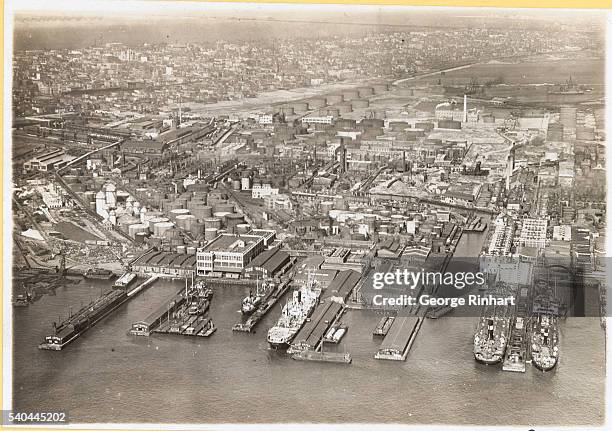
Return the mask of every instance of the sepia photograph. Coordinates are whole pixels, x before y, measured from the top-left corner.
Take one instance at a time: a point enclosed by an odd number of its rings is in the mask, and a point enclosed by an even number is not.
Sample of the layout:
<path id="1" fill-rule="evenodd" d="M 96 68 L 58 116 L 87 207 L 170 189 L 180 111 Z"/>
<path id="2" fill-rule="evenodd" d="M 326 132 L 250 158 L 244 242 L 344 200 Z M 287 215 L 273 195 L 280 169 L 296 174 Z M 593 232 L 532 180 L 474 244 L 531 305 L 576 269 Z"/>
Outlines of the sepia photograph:
<path id="1" fill-rule="evenodd" d="M 7 1 L 4 16 L 4 211 L 3 426 L 117 429 L 379 429 L 486 427 L 605 429 L 606 425 L 607 253 L 606 37 L 612 24 L 608 11 L 588 10 L 189 2 L 185 1 Z"/>

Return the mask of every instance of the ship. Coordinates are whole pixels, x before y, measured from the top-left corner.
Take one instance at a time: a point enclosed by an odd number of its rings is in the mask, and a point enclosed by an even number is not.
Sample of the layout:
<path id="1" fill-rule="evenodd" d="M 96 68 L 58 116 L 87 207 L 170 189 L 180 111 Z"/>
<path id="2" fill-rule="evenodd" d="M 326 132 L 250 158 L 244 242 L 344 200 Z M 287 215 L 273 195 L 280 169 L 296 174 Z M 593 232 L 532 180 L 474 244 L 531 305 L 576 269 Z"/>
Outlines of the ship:
<path id="1" fill-rule="evenodd" d="M 100 279 L 107 280 L 113 277 L 113 272 L 109 270 L 105 269 L 97 268 L 90 268 L 84 273 L 84 277 L 90 279 Z"/>
<path id="2" fill-rule="evenodd" d="M 559 340 L 559 336 L 556 324 L 556 317 L 549 315 L 540 315 L 534 323 L 532 330 L 531 345 L 531 356 L 533 365 L 537 368 L 543 371 L 550 371 L 557 365 L 559 354 L 558 346 Z"/>
<path id="3" fill-rule="evenodd" d="M 45 337 L 44 342 L 39 345 L 39 349 L 50 350 L 60 350 L 117 308 L 130 298 L 126 290 L 112 290 L 95 300 L 75 313 L 70 315 L 68 319 L 57 325 L 53 322 L 53 334 Z"/>
<path id="4" fill-rule="evenodd" d="M 571 76 L 564 84 L 560 84 L 549 90 L 548 94 L 557 95 L 581 95 L 585 93 L 582 87 L 576 84 L 573 80 Z"/>
<path id="5" fill-rule="evenodd" d="M 134 282 L 135 282 L 137 278 L 136 274 L 135 274 L 131 272 L 127 272 L 117 279 L 113 285 L 113 288 L 118 289 L 124 289 L 128 287 Z"/>
<path id="6" fill-rule="evenodd" d="M 287 349 L 294 338 L 314 309 L 321 293 L 320 289 L 315 286 L 316 282 L 313 275 L 309 274 L 308 281 L 306 285 L 301 286 L 298 290 L 294 291 L 292 297 L 285 305 L 282 310 L 281 315 L 275 326 L 268 331 L 267 340 L 270 346 L 274 349 Z"/>
<path id="7" fill-rule="evenodd" d="M 246 316 L 250 315 L 258 308 L 262 301 L 265 295 L 266 288 L 266 284 L 262 282 L 262 290 L 260 290 L 260 286 L 258 281 L 257 288 L 254 295 L 249 289 L 249 295 L 243 299 L 241 309 L 241 313 Z"/>
<path id="8" fill-rule="evenodd" d="M 481 316 L 474 335 L 473 352 L 476 361 L 486 364 L 496 364 L 502 361 L 507 346 L 510 318 L 507 317 L 504 309 L 497 310 L 493 307 L 485 307 Z"/>

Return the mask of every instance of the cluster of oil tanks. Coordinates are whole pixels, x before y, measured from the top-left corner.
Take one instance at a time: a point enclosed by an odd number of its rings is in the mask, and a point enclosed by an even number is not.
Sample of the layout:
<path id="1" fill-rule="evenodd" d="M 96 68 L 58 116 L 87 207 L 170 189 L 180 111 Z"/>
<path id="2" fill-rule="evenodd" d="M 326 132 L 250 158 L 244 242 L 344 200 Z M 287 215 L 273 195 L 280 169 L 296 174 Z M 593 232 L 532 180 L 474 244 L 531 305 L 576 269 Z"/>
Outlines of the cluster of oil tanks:
<path id="1" fill-rule="evenodd" d="M 279 108 L 279 113 L 289 116 L 301 114 L 314 111 L 321 115 L 329 115 L 337 117 L 343 114 L 349 113 L 356 109 L 363 109 L 369 107 L 369 97 L 386 92 L 389 88 L 388 84 L 384 83 L 378 83 L 368 86 L 360 87 L 353 89 L 347 89 L 339 93 L 331 94 L 310 99 L 294 102 L 284 105 Z"/>

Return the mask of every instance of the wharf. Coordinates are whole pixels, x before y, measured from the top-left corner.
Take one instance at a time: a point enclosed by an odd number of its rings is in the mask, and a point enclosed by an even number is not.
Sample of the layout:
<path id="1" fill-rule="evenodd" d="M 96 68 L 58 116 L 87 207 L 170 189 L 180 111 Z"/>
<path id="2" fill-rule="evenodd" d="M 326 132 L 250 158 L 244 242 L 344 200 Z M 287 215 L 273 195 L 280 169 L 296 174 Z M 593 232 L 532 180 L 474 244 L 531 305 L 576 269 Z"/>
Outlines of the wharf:
<path id="1" fill-rule="evenodd" d="M 340 317 L 344 311 L 343 306 L 337 302 L 329 300 L 317 305 L 311 317 L 304 325 L 297 334 L 289 348 L 288 353 L 295 353 L 304 350 L 317 350 L 325 335 L 331 327 Z"/>
<path id="2" fill-rule="evenodd" d="M 130 299 L 143 289 L 157 280 L 157 277 L 151 277 L 131 290 L 123 289 L 115 289 L 108 292 L 84 307 L 64 321 L 57 325 L 54 322 L 54 330 L 52 335 L 45 337 L 45 342 L 41 343 L 38 348 L 44 350 L 60 350 L 73 341 L 90 328 Z"/>
<path id="3" fill-rule="evenodd" d="M 373 336 L 382 336 L 382 337 L 386 336 L 388 332 L 392 325 L 395 318 L 394 316 L 383 316 L 377 325 L 373 332 Z"/>
<path id="4" fill-rule="evenodd" d="M 296 360 L 307 361 L 328 362 L 333 363 L 337 363 L 350 364 L 352 361 L 351 355 L 348 353 L 324 352 L 308 350 L 303 350 L 305 351 L 300 351 L 292 355 L 292 358 Z"/>
<path id="5" fill-rule="evenodd" d="M 394 320 L 378 351 L 375 355 L 375 359 L 394 360 L 401 361 L 405 360 L 423 321 L 423 317 L 411 316 L 397 316 Z"/>
<path id="6" fill-rule="evenodd" d="M 238 323 L 233 326 L 232 331 L 241 332 L 252 332 L 257 324 L 288 290 L 290 286 L 290 280 L 286 280 L 271 289 L 261 302 L 259 308 L 244 322 Z"/>
<path id="7" fill-rule="evenodd" d="M 207 337 L 211 335 L 217 330 L 212 320 L 206 314 L 210 305 L 210 296 L 200 294 L 196 294 L 194 290 L 188 291 L 185 289 L 180 289 L 173 297 L 143 320 L 133 323 L 132 327 L 129 331 L 129 335 L 142 336 L 149 336 L 153 333 L 168 334 L 174 334 L 186 336 L 194 336 Z"/>

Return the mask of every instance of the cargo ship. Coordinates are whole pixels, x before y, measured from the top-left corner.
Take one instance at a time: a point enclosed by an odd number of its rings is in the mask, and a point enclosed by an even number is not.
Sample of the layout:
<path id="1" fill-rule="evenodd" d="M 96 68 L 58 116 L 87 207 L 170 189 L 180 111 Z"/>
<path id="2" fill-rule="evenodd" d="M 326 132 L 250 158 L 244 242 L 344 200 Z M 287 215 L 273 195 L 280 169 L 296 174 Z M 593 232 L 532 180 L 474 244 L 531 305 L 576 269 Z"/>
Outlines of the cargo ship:
<path id="1" fill-rule="evenodd" d="M 113 288 L 118 289 L 125 289 L 130 286 L 133 282 L 135 282 L 137 278 L 136 274 L 129 272 L 127 272 L 117 279 L 113 285 Z"/>
<path id="2" fill-rule="evenodd" d="M 310 274 L 306 285 L 302 286 L 297 290 L 293 292 L 292 298 L 286 303 L 281 312 L 281 316 L 276 324 L 268 331 L 267 340 L 270 346 L 274 349 L 287 349 L 294 338 L 314 309 L 321 293 L 320 289 L 316 288 L 314 276 Z"/>
<path id="3" fill-rule="evenodd" d="M 90 268 L 84 273 L 84 277 L 90 279 L 98 279 L 107 280 L 113 277 L 113 272 L 109 270 L 105 269 L 97 268 Z"/>
<path id="4" fill-rule="evenodd" d="M 559 345 L 559 336 L 555 317 L 548 315 L 540 315 L 534 323 L 532 330 L 531 345 L 531 356 L 533 365 L 537 368 L 543 371 L 550 371 L 557 365 L 559 354 L 558 343 Z"/>
<path id="5" fill-rule="evenodd" d="M 57 325 L 53 322 L 53 334 L 45 337 L 44 342 L 39 345 L 39 349 L 48 350 L 60 350 L 117 308 L 130 298 L 126 290 L 111 290 L 81 309 L 66 320 Z"/>
<path id="6" fill-rule="evenodd" d="M 510 320 L 506 315 L 505 310 L 497 310 L 493 307 L 491 311 L 489 307 L 485 307 L 476 329 L 474 336 L 473 350 L 476 361 L 486 364 L 496 364 L 502 361 L 507 345 Z"/>
<path id="7" fill-rule="evenodd" d="M 519 372 L 526 372 L 526 334 L 525 319 L 519 316 L 514 319 L 514 324 L 511 331 L 510 340 L 506 353 L 502 367 L 502 371 Z"/>

